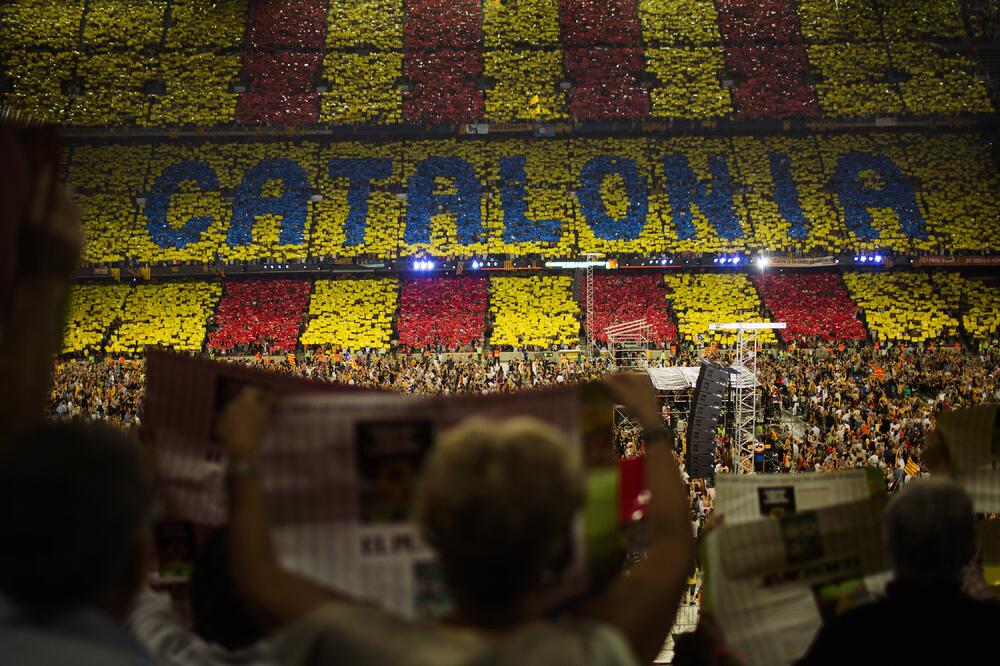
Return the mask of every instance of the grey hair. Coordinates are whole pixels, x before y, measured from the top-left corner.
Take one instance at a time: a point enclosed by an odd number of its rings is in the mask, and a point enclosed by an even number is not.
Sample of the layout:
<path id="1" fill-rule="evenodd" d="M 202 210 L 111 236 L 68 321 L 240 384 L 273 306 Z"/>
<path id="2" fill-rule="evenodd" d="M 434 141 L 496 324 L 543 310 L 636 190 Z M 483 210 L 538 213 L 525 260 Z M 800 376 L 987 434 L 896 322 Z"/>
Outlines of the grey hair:
<path id="1" fill-rule="evenodd" d="M 520 417 L 498 422 L 480 418 L 470 418 L 441 437 L 424 464 L 415 497 L 416 518 L 440 557 L 446 581 L 457 600 L 482 612 L 501 611 L 516 603 L 532 588 L 538 586 L 541 575 L 567 563 L 573 519 L 582 501 L 581 457 L 559 430 L 535 418 Z"/>
<path id="2" fill-rule="evenodd" d="M 971 500 L 964 490 L 952 482 L 940 479 L 920 479 L 910 483 L 888 503 L 884 517 L 884 533 L 897 578 L 911 580 L 958 581 L 963 567 L 971 561 L 975 551 L 975 518 Z"/>

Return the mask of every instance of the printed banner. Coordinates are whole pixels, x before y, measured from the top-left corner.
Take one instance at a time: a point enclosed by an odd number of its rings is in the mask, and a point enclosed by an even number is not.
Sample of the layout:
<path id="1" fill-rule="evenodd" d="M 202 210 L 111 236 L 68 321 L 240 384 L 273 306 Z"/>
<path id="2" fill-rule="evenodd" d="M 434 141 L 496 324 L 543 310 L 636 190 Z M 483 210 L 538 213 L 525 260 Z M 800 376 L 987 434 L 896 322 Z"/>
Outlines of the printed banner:
<path id="1" fill-rule="evenodd" d="M 728 644 L 746 655 L 747 666 L 779 666 L 792 663 L 805 653 L 824 620 L 872 597 L 872 590 L 880 589 L 891 566 L 882 540 L 882 511 L 887 500 L 881 487 L 876 491 L 862 470 L 834 474 L 780 475 L 755 475 L 751 477 L 722 477 L 718 486 L 717 509 L 726 516 L 726 523 L 708 535 L 703 549 L 706 573 L 706 608 L 716 615 Z"/>
<path id="2" fill-rule="evenodd" d="M 859 501 L 884 492 L 884 482 L 876 470 L 856 469 L 832 474 L 828 473 L 729 475 L 721 475 L 717 481 L 716 508 L 724 515 L 728 526 L 825 507 L 848 502 Z"/>
<path id="3" fill-rule="evenodd" d="M 779 268 L 805 268 L 834 266 L 837 262 L 834 256 L 830 255 L 821 257 L 768 257 L 768 265 Z"/>
<path id="4" fill-rule="evenodd" d="M 224 465 L 212 436 L 213 422 L 230 397 L 246 384 L 277 389 L 281 396 L 274 403 L 271 422 L 260 449 L 260 479 L 280 556 L 287 565 L 355 597 L 371 600 L 406 616 L 437 615 L 447 604 L 436 556 L 409 518 L 412 493 L 424 459 L 439 433 L 472 415 L 495 419 L 529 415 L 555 426 L 578 444 L 576 450 L 587 470 L 586 501 L 575 528 L 578 545 L 565 587 L 557 595 L 561 602 L 583 593 L 594 581 L 610 575 L 620 566 L 618 466 L 611 447 L 612 401 L 593 385 L 504 395 L 425 398 L 386 393 L 333 390 L 315 391 L 315 385 L 264 374 L 232 377 L 229 366 L 186 357 L 161 354 L 152 356 L 147 367 L 149 407 L 146 420 L 153 442 L 162 497 L 169 521 L 211 527 L 225 523 Z"/>
<path id="5" fill-rule="evenodd" d="M 923 267 L 928 267 L 941 266 L 950 267 L 973 266 L 1000 266 L 1000 255 L 996 256 L 963 255 L 961 256 L 937 256 L 924 256 L 917 258 L 915 265 Z"/>

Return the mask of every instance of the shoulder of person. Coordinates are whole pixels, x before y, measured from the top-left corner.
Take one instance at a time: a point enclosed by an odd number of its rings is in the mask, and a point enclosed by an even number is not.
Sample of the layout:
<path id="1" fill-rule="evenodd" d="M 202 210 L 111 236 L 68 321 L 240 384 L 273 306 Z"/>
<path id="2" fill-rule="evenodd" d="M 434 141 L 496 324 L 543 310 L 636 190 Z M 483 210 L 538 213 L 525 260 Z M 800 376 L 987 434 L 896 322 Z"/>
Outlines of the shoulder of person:
<path id="1" fill-rule="evenodd" d="M 635 660 L 623 636 L 615 629 L 601 624 L 542 622 L 526 626 L 500 638 L 491 638 L 477 632 L 428 623 L 409 621 L 372 606 L 348 603 L 330 603 L 282 631 L 274 639 L 275 651 L 282 663 L 298 666 L 310 666 L 331 663 L 348 663 L 358 666 L 392 663 L 398 666 L 498 666 L 557 663 L 567 665 L 634 666 Z"/>
<path id="2" fill-rule="evenodd" d="M 637 662 L 623 635 L 616 629 L 607 625 L 591 622 L 574 621 L 570 622 L 538 622 L 518 630 L 507 637 L 497 640 L 478 658 L 470 662 L 470 666 L 506 666 L 542 664 L 559 664 L 567 666 L 636 666 Z"/>

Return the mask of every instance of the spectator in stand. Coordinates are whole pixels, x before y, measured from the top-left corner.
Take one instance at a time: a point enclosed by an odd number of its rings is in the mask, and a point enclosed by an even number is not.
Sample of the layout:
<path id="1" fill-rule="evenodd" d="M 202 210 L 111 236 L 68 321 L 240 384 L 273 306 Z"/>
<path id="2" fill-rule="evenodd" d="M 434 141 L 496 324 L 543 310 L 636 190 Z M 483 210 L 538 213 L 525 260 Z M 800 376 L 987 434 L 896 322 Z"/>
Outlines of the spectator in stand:
<path id="1" fill-rule="evenodd" d="M 275 557 L 261 491 L 254 474 L 256 451 L 268 418 L 260 395 L 247 391 L 225 409 L 218 428 L 230 461 L 230 562 L 239 592 L 256 613 L 276 629 L 297 622 L 274 640 L 279 657 L 289 664 L 457 664 L 472 661 L 500 664 L 649 664 L 659 652 L 680 603 L 693 562 L 693 544 L 683 486 L 669 448 L 673 443 L 659 425 L 658 405 L 644 375 L 611 381 L 610 386 L 644 428 L 648 447 L 646 473 L 653 495 L 648 510 L 651 543 L 645 560 L 611 582 L 607 588 L 563 621 L 546 620 L 543 599 L 570 561 L 571 527 L 581 499 L 582 481 L 563 436 L 535 420 L 519 419 L 500 424 L 475 419 L 445 435 L 425 463 L 417 493 L 418 520 L 439 554 L 456 610 L 441 625 L 415 624 L 355 602 L 284 569 Z"/>
<path id="2" fill-rule="evenodd" d="M 890 489 L 915 474 L 905 472 L 907 462 L 920 456 L 926 433 L 934 427 L 937 412 L 1000 400 L 1000 378 L 992 371 L 1000 360 L 997 347 L 976 350 L 941 347 L 926 349 L 898 346 L 883 349 L 852 343 L 836 348 L 813 339 L 807 348 L 780 350 L 758 356 L 759 374 L 764 388 L 804 422 L 798 430 L 774 422 L 774 432 L 767 435 L 770 455 L 790 472 L 873 466 L 883 471 Z M 390 353 L 351 353 L 328 349 L 314 351 L 312 358 L 291 367 L 282 359 L 279 365 L 264 359 L 236 359 L 243 363 L 311 378 L 416 394 L 447 395 L 457 393 L 506 392 L 561 383 L 578 383 L 601 378 L 611 370 L 605 359 L 541 358 L 503 362 L 489 355 L 440 356 L 427 353 L 418 358 L 400 350 Z M 128 427 L 139 424 L 144 376 L 141 361 L 105 359 L 101 362 L 64 360 L 58 363 L 49 401 L 49 418 L 97 418 Z M 696 365 L 699 350 L 683 345 L 661 364 Z M 641 454 L 643 441 L 626 435 L 616 440 L 627 456 Z M 723 439 L 718 468 L 733 468 Z M 718 361 L 729 362 L 725 352 L 717 353 Z M 874 374 L 876 365 L 885 375 Z M 677 430 L 683 432 L 683 418 Z"/>
<path id="3" fill-rule="evenodd" d="M 884 530 L 895 575 L 885 598 L 859 607 L 826 623 L 801 664 L 840 664 L 854 662 L 859 654 L 872 663 L 968 663 L 988 655 L 993 648 L 994 632 L 1000 624 L 1000 603 L 975 600 L 962 591 L 962 572 L 972 560 L 976 549 L 975 524 L 972 502 L 964 490 L 950 482 L 933 479 L 917 481 L 909 485 L 891 500 L 884 515 Z"/>

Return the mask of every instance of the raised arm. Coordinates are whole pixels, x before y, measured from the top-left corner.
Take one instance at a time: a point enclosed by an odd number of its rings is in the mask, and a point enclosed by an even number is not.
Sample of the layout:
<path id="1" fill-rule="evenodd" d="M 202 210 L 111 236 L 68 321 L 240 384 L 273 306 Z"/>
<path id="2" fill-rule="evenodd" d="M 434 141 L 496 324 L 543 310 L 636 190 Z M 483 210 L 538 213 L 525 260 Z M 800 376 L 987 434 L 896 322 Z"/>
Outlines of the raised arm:
<path id="1" fill-rule="evenodd" d="M 229 513 L 229 564 L 236 589 L 250 610 L 271 629 L 277 629 L 289 624 L 327 602 L 345 599 L 341 595 L 310 579 L 285 569 L 278 560 L 273 543 L 263 495 L 257 477 L 257 451 L 268 422 L 268 411 L 262 394 L 256 389 L 245 389 L 239 396 L 225 407 L 217 427 L 217 432 L 225 447 L 228 457 Z"/>
<path id="2" fill-rule="evenodd" d="M 59 352 L 67 298 L 82 244 L 79 215 L 68 189 L 63 186 L 48 188 L 52 175 L 43 173 L 27 221 L 18 231 L 17 277 L 13 289 L 8 327 L 0 333 L 0 421 L 8 431 L 38 423 L 44 418 L 54 355 Z"/>
<path id="3" fill-rule="evenodd" d="M 660 651 L 672 626 L 694 562 L 694 541 L 687 510 L 687 492 L 672 454 L 673 441 L 660 424 L 658 404 L 646 375 L 617 375 L 607 381 L 616 396 L 642 426 L 647 444 L 645 471 L 651 498 L 646 510 L 649 527 L 650 542 L 645 559 L 617 577 L 604 592 L 582 610 L 583 615 L 618 628 L 628 641 L 640 663 L 652 663 Z"/>

